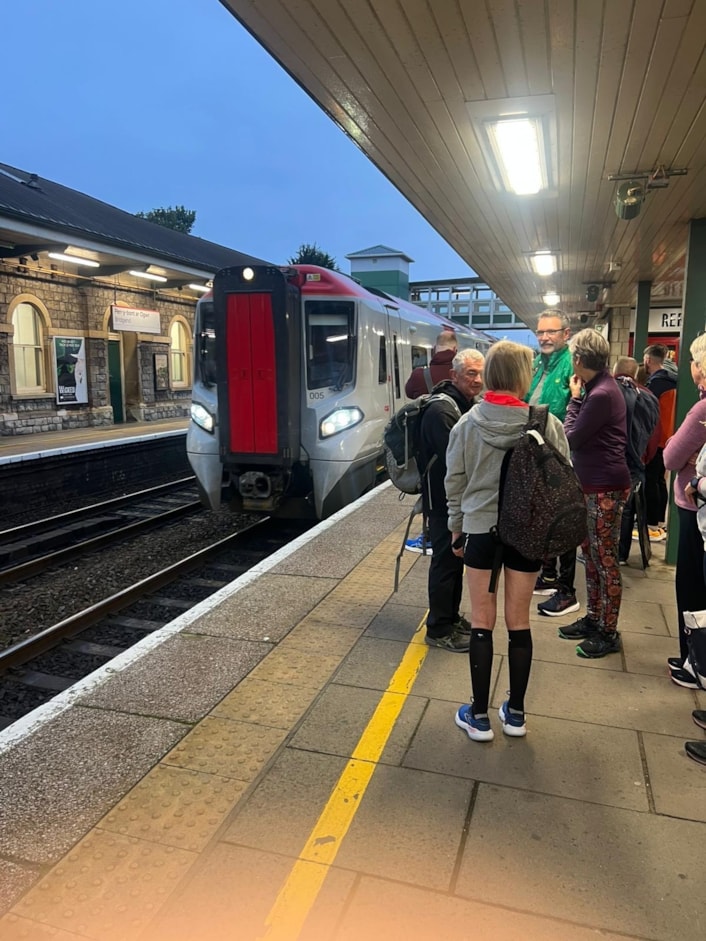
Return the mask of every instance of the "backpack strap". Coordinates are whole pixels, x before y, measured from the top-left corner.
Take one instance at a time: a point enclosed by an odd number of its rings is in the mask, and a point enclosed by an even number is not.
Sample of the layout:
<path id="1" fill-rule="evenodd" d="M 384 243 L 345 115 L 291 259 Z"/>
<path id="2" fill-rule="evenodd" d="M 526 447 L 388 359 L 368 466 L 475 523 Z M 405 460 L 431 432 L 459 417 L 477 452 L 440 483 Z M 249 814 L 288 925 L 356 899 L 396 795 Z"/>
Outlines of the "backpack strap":
<path id="1" fill-rule="evenodd" d="M 546 431 L 546 427 L 548 419 L 549 409 L 547 405 L 530 405 L 529 410 L 528 427 L 536 426 L 540 433 L 544 436 Z"/>
<path id="2" fill-rule="evenodd" d="M 410 513 L 405 531 L 403 535 L 401 546 L 396 558 L 394 584 L 394 592 L 398 592 L 399 586 L 400 566 L 411 527 L 412 522 L 416 515 L 423 513 L 422 506 L 422 501 L 419 497 L 413 507 Z M 423 531 L 426 532 L 426 520 L 423 515 Z"/>
<path id="3" fill-rule="evenodd" d="M 428 392 L 431 393 L 434 385 L 433 380 L 431 375 L 431 371 L 429 366 L 423 366 L 423 373 Z"/>

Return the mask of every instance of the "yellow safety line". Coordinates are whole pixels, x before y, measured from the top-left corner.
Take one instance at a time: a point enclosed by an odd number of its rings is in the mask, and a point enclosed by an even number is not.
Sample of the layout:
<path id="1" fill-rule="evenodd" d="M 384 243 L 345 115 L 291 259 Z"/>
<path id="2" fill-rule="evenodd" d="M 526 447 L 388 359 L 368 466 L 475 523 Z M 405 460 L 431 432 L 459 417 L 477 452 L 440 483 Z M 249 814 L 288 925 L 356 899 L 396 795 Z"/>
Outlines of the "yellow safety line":
<path id="1" fill-rule="evenodd" d="M 330 796 L 328 801 L 312 831 L 266 919 L 262 941 L 295 941 L 317 898 L 330 867 L 333 863 L 356 813 L 389 737 L 422 666 L 429 649 L 418 637 L 426 618 L 426 614 L 406 650 L 401 661 Z"/>

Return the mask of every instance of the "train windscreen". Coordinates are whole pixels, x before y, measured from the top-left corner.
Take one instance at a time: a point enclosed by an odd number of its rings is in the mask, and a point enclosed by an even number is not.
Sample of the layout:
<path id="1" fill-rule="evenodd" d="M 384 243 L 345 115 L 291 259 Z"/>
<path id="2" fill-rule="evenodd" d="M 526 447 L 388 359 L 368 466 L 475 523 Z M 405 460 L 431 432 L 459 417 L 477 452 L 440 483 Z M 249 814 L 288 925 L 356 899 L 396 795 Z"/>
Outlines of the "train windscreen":
<path id="1" fill-rule="evenodd" d="M 307 389 L 312 390 L 325 388 L 342 389 L 344 385 L 353 382 L 355 373 L 355 337 L 354 333 L 355 305 L 353 301 L 335 301 L 319 299 L 305 301 L 306 363 Z"/>

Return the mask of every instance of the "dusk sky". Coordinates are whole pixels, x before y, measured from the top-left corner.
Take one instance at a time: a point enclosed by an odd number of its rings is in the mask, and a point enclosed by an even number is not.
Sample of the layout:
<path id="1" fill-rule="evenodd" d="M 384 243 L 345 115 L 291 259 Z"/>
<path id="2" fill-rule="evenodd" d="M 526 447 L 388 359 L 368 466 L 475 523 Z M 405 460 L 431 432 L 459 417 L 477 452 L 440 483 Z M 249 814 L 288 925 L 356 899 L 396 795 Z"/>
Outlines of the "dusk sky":
<path id="1" fill-rule="evenodd" d="M 0 162 L 33 172 L 131 212 L 178 204 L 198 212 L 192 234 L 282 264 L 305 242 L 314 242 L 336 259 L 342 271 L 351 271 L 345 254 L 382 243 L 411 255 L 410 280 L 468 276 L 470 269 L 395 188 L 216 0 L 35 0 L 29 5 L 9 4 L 3 11 L 3 66 L 6 77 L 0 138 Z"/>

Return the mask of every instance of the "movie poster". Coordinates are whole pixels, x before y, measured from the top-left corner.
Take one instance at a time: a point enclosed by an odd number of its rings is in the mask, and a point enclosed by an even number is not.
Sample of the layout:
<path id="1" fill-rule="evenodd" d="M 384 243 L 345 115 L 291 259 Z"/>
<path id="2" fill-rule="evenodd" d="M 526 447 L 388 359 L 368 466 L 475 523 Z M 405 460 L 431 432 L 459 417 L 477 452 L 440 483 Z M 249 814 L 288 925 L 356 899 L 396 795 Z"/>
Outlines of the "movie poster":
<path id="1" fill-rule="evenodd" d="M 58 404 L 73 404 L 88 403 L 86 372 L 85 338 L 81 337 L 54 337 L 54 353 L 56 384 L 56 400 Z"/>

